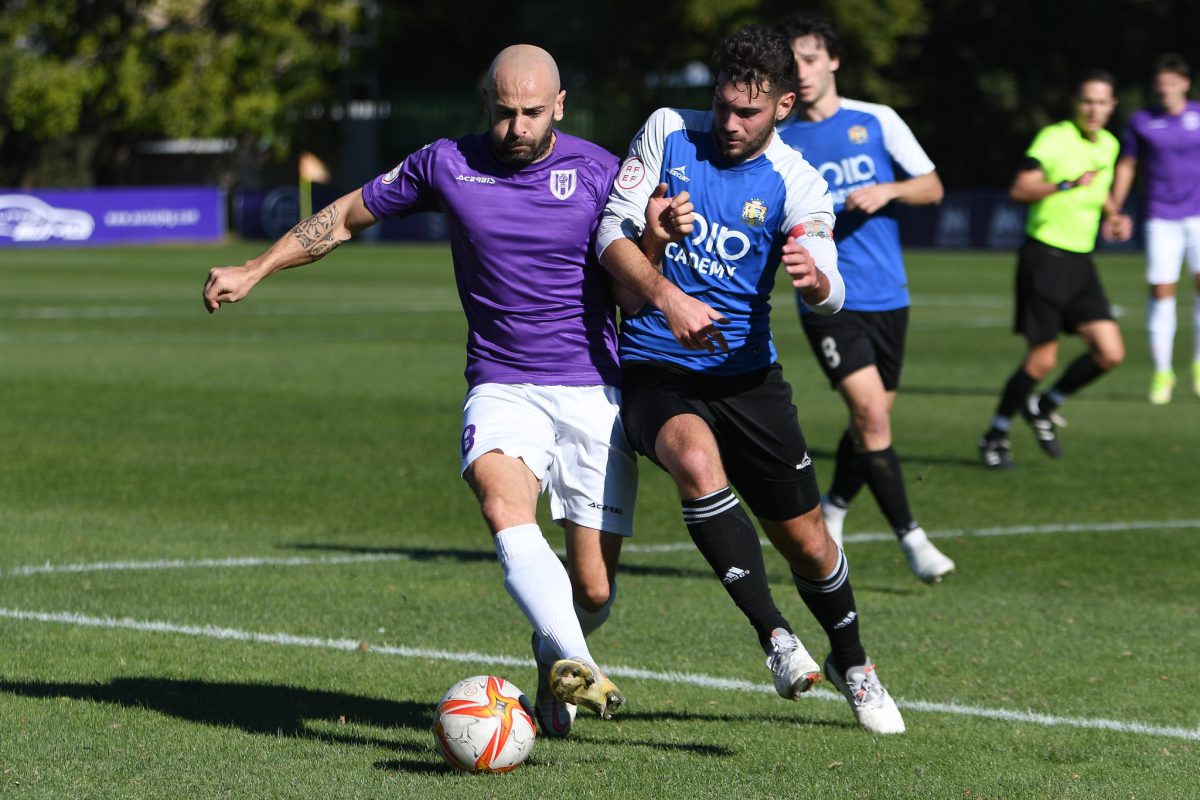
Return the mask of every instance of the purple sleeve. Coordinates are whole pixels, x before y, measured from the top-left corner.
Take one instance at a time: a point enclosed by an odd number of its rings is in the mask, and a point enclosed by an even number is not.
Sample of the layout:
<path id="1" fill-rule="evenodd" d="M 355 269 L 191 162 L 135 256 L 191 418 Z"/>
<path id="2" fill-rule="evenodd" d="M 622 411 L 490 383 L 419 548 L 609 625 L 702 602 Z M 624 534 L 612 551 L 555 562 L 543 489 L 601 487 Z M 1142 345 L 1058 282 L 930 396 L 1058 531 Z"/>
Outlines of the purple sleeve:
<path id="1" fill-rule="evenodd" d="M 379 220 L 389 216 L 402 216 L 423 211 L 437 211 L 441 209 L 434 187 L 434 170 L 440 140 L 409 155 L 392 170 L 373 179 L 362 187 L 365 207 Z"/>
<path id="2" fill-rule="evenodd" d="M 1135 114 L 1129 121 L 1121 137 L 1121 142 L 1120 157 L 1131 157 L 1136 159 L 1138 156 L 1138 148 L 1137 123 L 1139 116 Z"/>

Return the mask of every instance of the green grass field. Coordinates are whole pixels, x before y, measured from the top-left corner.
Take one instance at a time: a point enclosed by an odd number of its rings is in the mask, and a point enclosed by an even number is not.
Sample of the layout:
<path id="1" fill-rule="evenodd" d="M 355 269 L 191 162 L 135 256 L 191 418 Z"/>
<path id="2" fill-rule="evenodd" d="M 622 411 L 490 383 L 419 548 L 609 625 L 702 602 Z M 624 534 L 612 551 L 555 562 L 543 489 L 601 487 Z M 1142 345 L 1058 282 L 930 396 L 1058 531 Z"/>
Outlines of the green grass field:
<path id="1" fill-rule="evenodd" d="M 847 705 L 824 684 L 795 705 L 775 697 L 752 633 L 688 540 L 670 481 L 643 460 L 636 535 L 623 557 L 618 606 L 592 646 L 629 699 L 616 720 L 580 719 L 570 740 L 539 740 L 527 764 L 508 776 L 458 776 L 442 763 L 428 730 L 433 706 L 446 687 L 468 674 L 498 673 L 532 693 L 535 679 L 524 620 L 507 596 L 473 497 L 457 475 L 464 330 L 446 248 L 350 245 L 315 266 L 274 276 L 244 302 L 207 316 L 199 294 L 208 267 L 241 261 L 260 247 L 0 251 L 0 797 L 28 798 L 837 798 L 1194 798 L 1200 796 L 1200 490 L 1200 402 L 1182 382 L 1173 405 L 1148 406 L 1141 258 L 1106 255 L 1099 260 L 1111 299 L 1123 310 L 1128 362 L 1065 406 L 1064 460 L 1046 460 L 1023 425 L 1013 435 L 1019 471 L 993 475 L 978 465 L 975 442 L 1023 348 L 1008 331 L 1012 254 L 910 253 L 914 298 L 905 382 L 893 422 L 915 512 L 960 571 L 934 588 L 913 580 L 869 495 L 860 498 L 847 521 L 847 545 L 866 644 L 910 726 L 904 737 L 875 738 L 857 729 Z M 775 334 L 823 485 L 846 414 L 812 362 L 786 292 L 779 293 Z M 819 659 L 825 644 L 774 553 L 767 557 L 777 601 Z M 1187 299 L 1181 301 L 1180 357 L 1192 346 Z"/>

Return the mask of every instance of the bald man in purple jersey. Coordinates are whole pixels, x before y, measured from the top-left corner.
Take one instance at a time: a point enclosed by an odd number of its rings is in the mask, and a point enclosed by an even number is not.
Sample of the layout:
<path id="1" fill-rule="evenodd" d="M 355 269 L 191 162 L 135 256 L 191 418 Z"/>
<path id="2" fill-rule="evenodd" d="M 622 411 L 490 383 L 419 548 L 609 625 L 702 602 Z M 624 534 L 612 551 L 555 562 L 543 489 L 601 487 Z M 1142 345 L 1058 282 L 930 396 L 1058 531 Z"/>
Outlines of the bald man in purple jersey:
<path id="1" fill-rule="evenodd" d="M 519 45 L 504 49 L 491 64 L 483 95 L 491 130 L 456 140 L 440 139 L 409 155 L 397 166 L 300 223 L 262 255 L 241 265 L 211 269 L 203 293 L 208 312 L 245 297 L 261 279 L 279 270 L 311 263 L 383 217 L 440 210 L 448 222 L 457 287 L 468 322 L 466 377 L 469 389 L 463 406 L 461 473 L 477 496 L 504 571 L 506 588 L 533 626 L 532 644 L 539 671 L 536 711 L 542 735 L 567 735 L 579 703 L 607 718 L 625 699 L 597 667 L 584 638 L 608 618 L 615 595 L 615 573 L 623 538 L 631 534 L 636 492 L 636 462 L 622 429 L 613 291 L 593 252 L 598 220 L 618 170 L 618 159 L 598 146 L 554 130 L 563 113 L 564 97 L 554 59 L 541 48 Z M 565 569 L 535 522 L 537 498 L 548 490 L 552 517 L 565 530 L 568 565 Z M 688 212 L 679 202 L 666 210 L 656 198 L 664 217 L 645 238 L 670 235 L 668 226 Z"/>

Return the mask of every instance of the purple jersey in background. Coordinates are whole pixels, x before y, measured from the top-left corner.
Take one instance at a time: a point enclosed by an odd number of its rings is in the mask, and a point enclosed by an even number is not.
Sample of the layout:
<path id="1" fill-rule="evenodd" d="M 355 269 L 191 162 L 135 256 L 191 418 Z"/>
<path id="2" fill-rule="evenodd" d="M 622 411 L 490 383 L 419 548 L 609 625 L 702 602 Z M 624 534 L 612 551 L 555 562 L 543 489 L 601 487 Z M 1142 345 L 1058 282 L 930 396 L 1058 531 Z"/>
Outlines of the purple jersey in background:
<path id="1" fill-rule="evenodd" d="M 1168 115 L 1160 108 L 1140 110 L 1133 115 L 1122 138 L 1122 155 L 1137 158 L 1144 177 L 1148 218 L 1177 220 L 1200 215 L 1200 102 L 1188 101 L 1182 114 Z"/>
<path id="2" fill-rule="evenodd" d="M 614 304 L 605 273 L 593 254 L 596 229 L 620 162 L 614 155 L 584 140 L 558 132 L 552 152 L 539 162 L 514 169 L 494 156 L 487 134 L 439 140 L 409 155 L 398 167 L 363 186 L 364 204 L 378 218 L 438 210 L 446 216 L 459 295 L 468 323 L 466 379 L 471 388 L 481 383 L 528 383 L 540 385 L 619 385 Z"/>

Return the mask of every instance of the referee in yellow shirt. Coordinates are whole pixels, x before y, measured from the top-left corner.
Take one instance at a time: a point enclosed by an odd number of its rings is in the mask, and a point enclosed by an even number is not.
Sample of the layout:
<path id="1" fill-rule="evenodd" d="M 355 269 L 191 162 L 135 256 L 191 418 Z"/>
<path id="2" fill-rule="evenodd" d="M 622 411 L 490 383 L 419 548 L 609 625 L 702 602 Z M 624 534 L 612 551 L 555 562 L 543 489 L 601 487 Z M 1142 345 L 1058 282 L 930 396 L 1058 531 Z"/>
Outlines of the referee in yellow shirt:
<path id="1" fill-rule="evenodd" d="M 1132 222 L 1110 203 L 1109 193 L 1120 143 L 1105 127 L 1116 105 L 1113 76 L 1098 70 L 1086 73 L 1077 87 L 1074 118 L 1045 127 L 1037 134 L 1009 192 L 1014 201 L 1030 204 L 1026 222 L 1026 239 L 1018 254 L 1014 330 L 1026 338 L 1028 347 L 1025 359 L 1005 383 L 992 423 L 979 442 L 982 461 L 990 469 L 1013 469 L 1010 435 L 1013 418 L 1019 411 L 1031 426 L 1042 450 L 1055 459 L 1063 453 L 1055 429 L 1063 423 L 1055 411 L 1065 399 L 1119 364 L 1124 359 L 1124 345 L 1091 256 L 1102 221 L 1105 238 L 1126 241 L 1132 232 Z M 1071 362 L 1050 390 L 1039 396 L 1033 391 L 1057 365 L 1059 333 L 1078 333 L 1089 350 Z"/>

